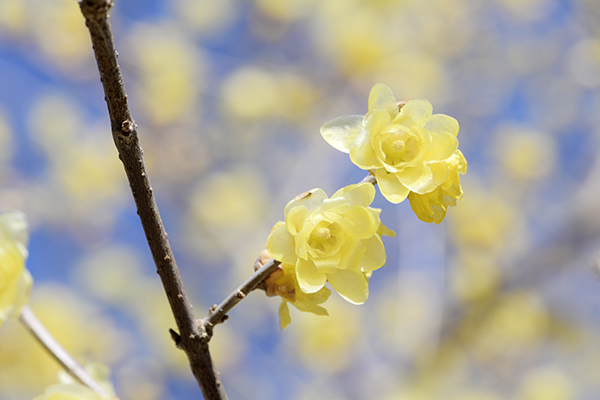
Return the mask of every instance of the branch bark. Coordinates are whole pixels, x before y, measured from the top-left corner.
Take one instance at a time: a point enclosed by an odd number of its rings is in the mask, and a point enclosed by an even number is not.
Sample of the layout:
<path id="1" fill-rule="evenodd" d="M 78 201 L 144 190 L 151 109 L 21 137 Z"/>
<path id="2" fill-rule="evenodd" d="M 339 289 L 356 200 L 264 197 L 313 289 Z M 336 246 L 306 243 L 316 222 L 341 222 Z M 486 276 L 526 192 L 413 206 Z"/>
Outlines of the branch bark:
<path id="1" fill-rule="evenodd" d="M 104 398 L 108 395 L 106 392 L 87 372 L 54 338 L 37 318 L 29 306 L 24 306 L 21 310 L 19 320 L 23 325 L 35 338 L 55 359 L 67 373 L 80 383 L 88 387 L 99 395 Z"/>
<path id="2" fill-rule="evenodd" d="M 112 5 L 112 0 L 84 0 L 79 3 L 92 39 L 93 47 L 108 108 L 113 139 L 124 167 L 137 208 L 138 213 L 159 275 L 161 279 L 179 331 L 179 340 L 178 347 L 186 353 L 193 372 L 207 400 L 221 400 L 228 399 L 217 372 L 213 367 L 208 345 L 210 337 L 196 318 L 186 294 L 180 276 L 159 212 L 145 167 L 142 150 L 139 143 L 137 127 L 131 115 L 108 19 L 108 12 Z"/>
<path id="3" fill-rule="evenodd" d="M 280 261 L 272 259 L 267 262 L 226 298 L 221 304 L 213 306 L 210 311 L 208 316 L 202 321 L 202 325 L 205 331 L 210 335 L 212 335 L 212 331 L 215 325 L 224 322 L 227 313 L 242 300 L 275 270 L 280 265 Z"/>

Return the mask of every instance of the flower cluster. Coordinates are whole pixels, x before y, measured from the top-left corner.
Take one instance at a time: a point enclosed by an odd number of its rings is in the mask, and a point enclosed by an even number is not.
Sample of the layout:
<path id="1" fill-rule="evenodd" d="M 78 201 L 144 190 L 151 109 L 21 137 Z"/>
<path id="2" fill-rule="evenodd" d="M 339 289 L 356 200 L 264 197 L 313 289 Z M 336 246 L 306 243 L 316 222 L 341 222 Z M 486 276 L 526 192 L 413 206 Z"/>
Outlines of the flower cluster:
<path id="1" fill-rule="evenodd" d="M 297 197 L 288 203 L 285 209 L 285 223 L 280 223 L 275 226 L 268 239 L 266 248 L 272 257 L 287 265 L 293 266 L 298 287 L 303 293 L 310 294 L 319 292 L 328 281 L 345 300 L 355 304 L 363 304 L 368 296 L 368 275 L 385 264 L 386 260 L 385 250 L 380 237 L 381 232 L 393 233 L 386 228 L 382 228 L 379 216 L 380 210 L 369 207 L 374 198 L 375 192 L 373 185 L 366 183 L 346 186 L 338 191 L 329 199 L 322 189 L 314 189 Z"/>
<path id="2" fill-rule="evenodd" d="M 458 173 L 466 173 L 466 161 L 458 148 L 457 136 L 459 129 L 458 123 L 454 118 L 441 114 L 432 115 L 432 106 L 426 99 L 418 99 L 398 104 L 390 88 L 382 84 L 376 84 L 371 91 L 368 102 L 368 112 L 365 116 L 357 115 L 340 117 L 325 124 L 321 129 L 321 133 L 325 140 L 335 148 L 349 154 L 353 163 L 375 175 L 383 196 L 393 203 L 400 203 L 408 197 L 412 197 L 411 206 L 419 218 L 425 221 L 439 223 L 444 217 L 448 205 L 454 205 L 456 200 L 462 197 Z M 422 196 L 435 192 L 429 196 Z"/>
<path id="3" fill-rule="evenodd" d="M 267 242 L 266 253 L 281 262 L 281 268 L 271 275 L 264 283 L 268 296 L 282 296 L 280 315 L 282 329 L 291 323 L 287 302 L 291 303 L 301 310 L 325 316 L 327 311 L 319 305 L 328 299 L 330 292 L 324 286 L 327 281 L 346 300 L 355 304 L 363 304 L 369 295 L 368 281 L 373 271 L 386 264 L 386 255 L 381 236 L 395 234 L 381 223 L 379 216 L 380 210 L 369 207 L 375 196 L 374 185 L 365 182 L 340 189 L 330 198 L 320 189 L 314 189 L 299 196 L 288 203 L 285 209 L 285 222 L 279 222 L 273 228 Z M 384 197 L 392 203 L 399 203 L 408 198 L 413 210 L 421 220 L 438 224 L 444 219 L 448 207 L 456 205 L 456 200 L 463 198 L 459 174 L 466 174 L 467 164 L 463 155 L 458 149 L 458 123 L 454 118 L 440 114 L 432 115 L 432 106 L 426 99 L 418 99 L 405 103 L 397 103 L 390 88 L 382 84 L 376 84 L 371 91 L 368 102 L 369 111 L 365 116 L 357 115 L 340 117 L 323 125 L 321 133 L 325 140 L 335 148 L 349 154 L 353 163 L 374 175 Z"/>
<path id="4" fill-rule="evenodd" d="M 6 319 L 18 317 L 21 307 L 27 303 L 32 282 L 31 276 L 25 267 L 25 261 L 28 255 L 27 247 L 28 237 L 28 226 L 24 213 L 16 212 L 8 212 L 0 215 L 0 326 Z"/>

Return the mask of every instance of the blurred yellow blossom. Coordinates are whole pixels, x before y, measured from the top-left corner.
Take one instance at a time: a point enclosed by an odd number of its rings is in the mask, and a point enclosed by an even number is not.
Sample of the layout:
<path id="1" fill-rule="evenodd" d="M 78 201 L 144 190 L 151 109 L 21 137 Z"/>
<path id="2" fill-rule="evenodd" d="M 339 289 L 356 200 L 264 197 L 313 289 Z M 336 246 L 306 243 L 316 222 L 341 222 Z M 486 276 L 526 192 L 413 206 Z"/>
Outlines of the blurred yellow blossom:
<path id="1" fill-rule="evenodd" d="M 322 189 L 314 189 L 299 196 L 288 203 L 284 211 L 286 219 L 286 223 L 275 227 L 268 239 L 267 250 L 277 261 L 295 266 L 299 288 L 306 293 L 318 293 L 327 280 L 345 300 L 355 304 L 363 304 L 368 296 L 368 279 L 366 274 L 384 265 L 386 260 L 385 250 L 380 237 L 377 233 L 381 223 L 379 216 L 380 210 L 368 207 L 375 197 L 375 190 L 369 182 L 348 186 L 339 190 L 329 199 Z"/>
<path id="2" fill-rule="evenodd" d="M 513 128 L 504 128 L 499 131 L 498 138 L 495 148 L 497 149 L 496 154 L 503 168 L 507 171 L 514 177 L 527 182 L 533 180 L 544 178 L 551 172 L 555 165 L 556 155 L 556 147 L 554 138 L 547 134 L 540 132 L 523 129 Z"/>
<path id="3" fill-rule="evenodd" d="M 133 30 L 129 39 L 131 54 L 135 57 L 133 61 L 140 71 L 140 80 L 134 88 L 132 99 L 138 102 L 149 119 L 156 124 L 163 125 L 177 122 L 190 116 L 197 106 L 198 94 L 203 83 L 203 62 L 199 49 L 183 33 L 178 26 L 170 25 L 157 26 L 145 25 L 139 25 Z"/>
<path id="4" fill-rule="evenodd" d="M 121 358 L 129 356 L 136 346 L 129 333 L 117 326 L 108 316 L 73 292 L 68 286 L 62 285 L 38 283 L 29 304 L 39 319 L 60 344 L 76 359 L 83 362 L 93 359 L 108 363 L 118 362 Z M 17 398 L 31 398 L 43 391 L 45 387 L 55 382 L 56 375 L 60 367 L 53 358 L 48 355 L 47 351 L 28 335 L 23 335 L 23 327 L 18 324 L 7 323 L 0 331 L 0 397 Z"/>
<path id="5" fill-rule="evenodd" d="M 255 66 L 245 66 L 235 71 L 225 80 L 221 89 L 222 107 L 227 118 L 234 117 L 244 120 L 250 119 L 254 120 L 277 117 L 295 120 L 303 116 L 316 97 L 316 92 L 309 81 L 292 73 L 275 72 Z"/>
<path id="6" fill-rule="evenodd" d="M 235 0 L 222 0 L 218 1 L 208 0 L 177 0 L 172 3 L 176 14 L 188 28 L 194 32 L 202 34 L 209 35 L 223 31 L 227 28 L 234 22 L 239 10 L 236 6 Z"/>
<path id="7" fill-rule="evenodd" d="M 544 336 L 547 332 L 551 320 L 540 296 L 534 293 L 523 291 L 510 293 L 503 296 L 492 310 L 488 311 L 484 320 L 481 324 L 479 333 L 473 342 L 474 355 L 484 360 L 495 361 L 499 359 L 510 359 L 514 357 L 522 357 L 527 353 L 533 352 L 537 345 L 541 344 Z"/>
<path id="8" fill-rule="evenodd" d="M 29 300 L 29 293 L 32 283 L 32 279 L 29 273 L 25 267 L 25 261 L 28 255 L 27 245 L 29 233 L 28 232 L 28 225 L 24 214 L 16 211 L 4 213 L 0 215 L 0 326 L 6 319 L 18 317 L 20 310 Z"/>
<path id="9" fill-rule="evenodd" d="M 361 307 L 351 307 L 335 295 L 329 299 L 327 304 L 330 314 L 328 318 L 316 318 L 305 313 L 298 313 L 294 320 L 294 324 L 290 329 L 290 334 L 295 337 L 289 343 L 293 354 L 304 364 L 312 370 L 334 372 L 349 368 L 360 355 L 359 344 L 365 333 L 364 324 L 365 318 Z"/>
<path id="10" fill-rule="evenodd" d="M 576 383 L 572 381 L 566 373 L 556 366 L 542 366 L 526 372 L 519 392 L 520 396 L 518 398 L 521 400 L 568 400 L 578 398 L 576 387 Z"/>
<path id="11" fill-rule="evenodd" d="M 419 219 L 425 222 L 434 222 L 438 224 L 444 219 L 448 206 L 456 206 L 456 199 L 462 199 L 463 190 L 460 184 L 460 179 L 459 174 L 465 174 L 467 169 L 467 163 L 461 151 L 457 149 L 453 155 L 446 161 L 449 172 L 448 179 L 431 192 L 424 194 L 418 194 L 414 192 L 410 192 L 408 197 L 411 207 Z"/>
<path id="12" fill-rule="evenodd" d="M 90 35 L 83 21 L 80 9 L 70 0 L 29 0 L 28 9 L 28 15 L 35 40 L 44 54 L 58 66 L 69 73 L 71 77 L 75 74 L 89 74 L 93 69 L 83 67 L 94 62 L 90 51 L 91 43 Z"/>
<path id="13" fill-rule="evenodd" d="M 22 33 L 25 29 L 27 20 L 27 9 L 28 5 L 22 0 L 0 0 L 0 34 L 6 32 L 15 36 Z"/>
<path id="14" fill-rule="evenodd" d="M 502 276 L 497 264 L 496 258 L 492 253 L 485 251 L 462 251 L 457 262 L 455 267 L 450 270 L 450 282 L 452 291 L 459 300 L 465 303 L 475 304 L 488 301 L 495 295 L 496 295 L 501 283 Z"/>
<path id="15" fill-rule="evenodd" d="M 99 363 L 90 363 L 85 366 L 87 372 L 106 392 L 106 396 L 101 396 L 88 387 L 80 383 L 63 371 L 59 371 L 59 384 L 49 386 L 42 395 L 38 396 L 33 400 L 91 400 L 114 399 L 114 389 L 110 380 L 110 370 L 106 365 Z"/>
<path id="16" fill-rule="evenodd" d="M 410 192 L 426 195 L 448 180 L 450 169 L 448 159 L 457 151 L 458 143 L 456 138 L 459 128 L 458 123 L 454 118 L 441 114 L 432 115 L 432 106 L 426 99 L 413 100 L 399 107 L 390 88 L 382 84 L 376 84 L 371 91 L 368 102 L 369 112 L 364 116 L 356 115 L 340 117 L 325 124 L 321 129 L 321 133 L 325 140 L 335 148 L 350 154 L 351 161 L 361 168 L 374 172 L 384 197 L 393 203 L 398 203 L 404 200 Z"/>

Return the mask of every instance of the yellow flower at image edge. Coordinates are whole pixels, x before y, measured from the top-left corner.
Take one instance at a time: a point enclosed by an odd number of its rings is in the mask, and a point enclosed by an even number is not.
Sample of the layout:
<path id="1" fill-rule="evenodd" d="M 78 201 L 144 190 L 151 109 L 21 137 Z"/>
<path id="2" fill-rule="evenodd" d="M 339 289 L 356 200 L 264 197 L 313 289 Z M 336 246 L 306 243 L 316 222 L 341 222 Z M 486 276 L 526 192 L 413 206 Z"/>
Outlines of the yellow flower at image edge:
<path id="1" fill-rule="evenodd" d="M 375 197 L 375 190 L 372 184 L 363 183 L 348 186 L 339 190 L 329 199 L 322 189 L 314 189 L 289 202 L 285 209 L 285 223 L 276 225 L 268 238 L 266 247 L 271 256 L 282 263 L 294 266 L 298 285 L 301 291 L 308 294 L 319 292 L 328 281 L 343 298 L 354 304 L 363 304 L 368 296 L 368 275 L 385 264 L 386 260 L 385 250 L 380 237 L 381 229 L 380 210 L 369 207 Z"/>
<path id="2" fill-rule="evenodd" d="M 458 123 L 454 118 L 441 114 L 432 115 L 432 106 L 426 99 L 415 99 L 399 107 L 390 88 L 382 84 L 377 84 L 372 88 L 368 101 L 368 112 L 365 116 L 357 115 L 340 117 L 329 122 L 322 126 L 321 133 L 324 139 L 336 149 L 349 154 L 352 162 L 361 168 L 373 172 L 379 184 L 383 196 L 392 203 L 401 203 L 411 192 L 422 195 L 431 192 L 448 180 L 450 172 L 449 159 L 458 148 L 457 136 L 459 129 Z"/>
<path id="3" fill-rule="evenodd" d="M 20 212 L 14 211 L 0 214 L 0 325 L 6 320 L 10 318 L 16 318 L 19 314 L 21 308 L 28 302 L 30 289 L 33 280 L 25 267 L 25 261 L 28 255 L 27 247 L 28 237 L 28 226 L 25 215 Z"/>

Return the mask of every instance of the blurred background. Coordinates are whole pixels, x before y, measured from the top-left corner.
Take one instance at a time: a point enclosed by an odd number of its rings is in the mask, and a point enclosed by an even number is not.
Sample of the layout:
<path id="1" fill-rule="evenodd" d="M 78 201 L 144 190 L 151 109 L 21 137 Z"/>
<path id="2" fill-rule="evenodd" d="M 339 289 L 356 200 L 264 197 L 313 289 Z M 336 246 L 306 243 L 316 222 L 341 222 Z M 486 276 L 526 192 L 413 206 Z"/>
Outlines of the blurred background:
<path id="1" fill-rule="evenodd" d="M 460 122 L 459 143 L 470 167 L 463 179 L 464 198 L 438 226 L 416 219 L 407 201 L 391 206 L 378 194 L 373 206 L 383 208 L 381 218 L 398 236 L 384 239 L 389 262 L 370 279 L 370 299 L 362 306 L 349 305 L 334 292 L 325 305 L 329 318 L 291 310 L 293 323 L 282 333 L 277 312 L 280 300 L 256 291 L 230 313 L 230 320 L 216 328 L 211 347 L 230 399 L 535 400 L 597 399 L 600 393 L 600 92 L 600 3 L 596 0 L 115 0 L 111 20 L 126 86 L 157 200 L 190 298 L 200 318 L 248 276 L 273 224 L 283 218 L 283 206 L 295 195 L 318 186 L 330 194 L 366 175 L 320 137 L 319 126 L 337 116 L 366 113 L 369 89 L 378 81 L 391 87 L 399 101 L 427 97 L 436 112 L 451 115 Z M 35 279 L 30 307 L 79 362 L 102 361 L 111 367 L 117 392 L 123 400 L 196 399 L 201 396 L 182 352 L 175 350 L 167 330 L 175 325 L 148 249 L 111 136 L 106 105 L 83 17 L 75 0 L 0 0 L 0 210 L 19 209 L 27 213 L 31 226 L 29 269 Z M 58 367 L 16 321 L 0 328 L 0 399 L 33 398 L 55 381 Z"/>

